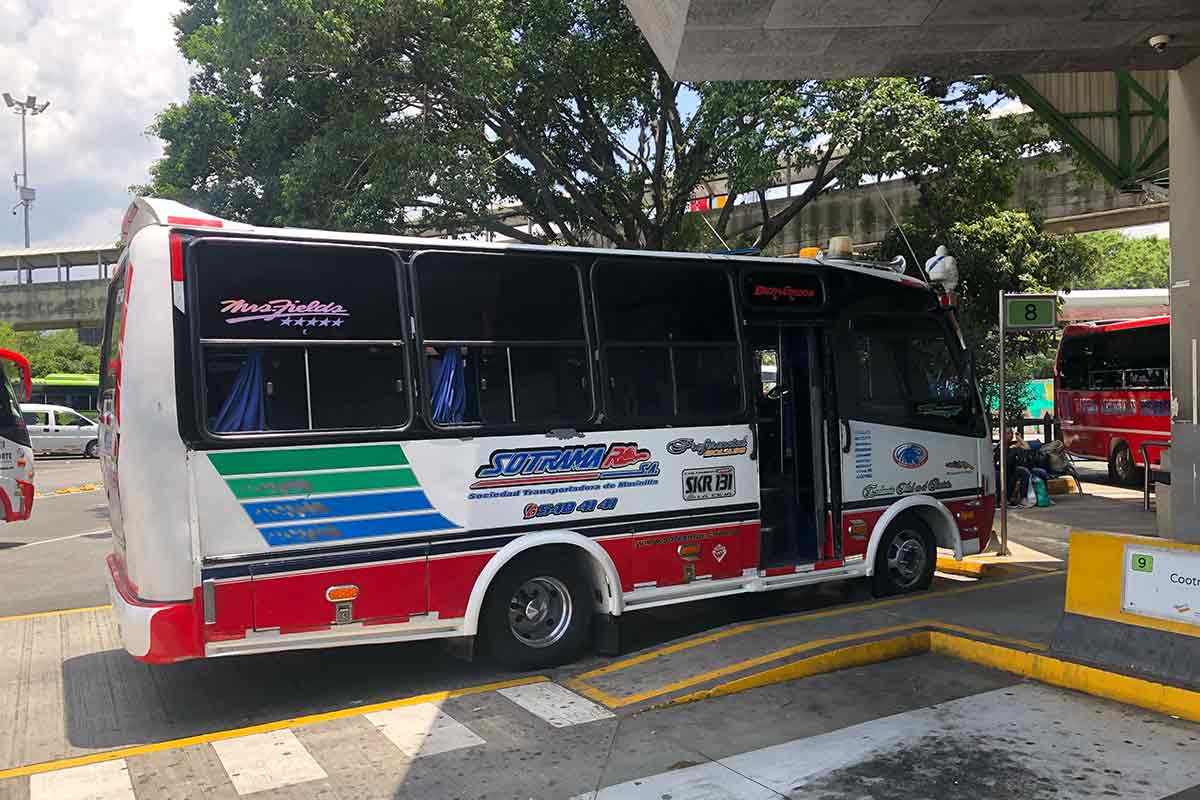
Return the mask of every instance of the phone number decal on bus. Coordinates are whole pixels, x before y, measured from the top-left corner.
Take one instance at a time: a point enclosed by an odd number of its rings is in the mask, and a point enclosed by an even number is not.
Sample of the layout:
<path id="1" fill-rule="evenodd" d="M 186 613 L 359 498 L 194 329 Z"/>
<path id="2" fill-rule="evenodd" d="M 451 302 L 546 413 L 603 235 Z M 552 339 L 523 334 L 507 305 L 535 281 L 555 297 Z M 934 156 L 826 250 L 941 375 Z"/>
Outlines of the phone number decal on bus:
<path id="1" fill-rule="evenodd" d="M 576 512 L 583 513 L 590 513 L 596 511 L 610 511 L 616 509 L 619 500 L 615 496 L 600 500 L 590 499 L 579 502 L 567 501 L 557 503 L 543 504 L 530 503 L 526 505 L 523 511 L 523 518 L 527 520 L 537 518 L 555 515 L 568 515 Z"/>
<path id="2" fill-rule="evenodd" d="M 722 466 L 707 468 L 686 470 L 682 471 L 683 497 L 684 501 L 698 501 L 719 498 L 731 497 L 735 495 L 735 469 L 731 466 Z"/>

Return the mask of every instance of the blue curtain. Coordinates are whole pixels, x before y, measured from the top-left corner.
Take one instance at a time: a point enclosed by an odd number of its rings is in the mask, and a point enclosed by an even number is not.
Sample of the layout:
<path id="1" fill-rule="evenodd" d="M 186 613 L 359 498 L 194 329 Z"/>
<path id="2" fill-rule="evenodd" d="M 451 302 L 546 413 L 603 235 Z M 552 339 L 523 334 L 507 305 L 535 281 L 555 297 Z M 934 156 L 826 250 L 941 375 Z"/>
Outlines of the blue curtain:
<path id="1" fill-rule="evenodd" d="M 210 429 L 216 432 L 261 431 L 266 430 L 263 389 L 263 351 L 259 349 L 251 349 L 235 379 L 229 395 L 216 416 L 210 420 Z"/>
<path id="2" fill-rule="evenodd" d="M 447 349 L 440 362 L 434 361 L 431 366 L 433 388 L 432 401 L 433 421 L 441 423 L 460 423 L 464 421 L 465 409 L 465 381 L 463 359 L 459 348 L 453 347 Z"/>

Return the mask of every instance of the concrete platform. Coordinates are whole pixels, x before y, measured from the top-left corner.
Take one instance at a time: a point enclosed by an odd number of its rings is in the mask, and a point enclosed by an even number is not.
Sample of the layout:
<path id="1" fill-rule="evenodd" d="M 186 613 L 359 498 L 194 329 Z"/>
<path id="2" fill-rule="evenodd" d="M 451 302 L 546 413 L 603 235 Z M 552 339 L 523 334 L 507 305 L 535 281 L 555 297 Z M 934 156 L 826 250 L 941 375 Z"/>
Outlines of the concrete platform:
<path id="1" fill-rule="evenodd" d="M 0 619 L 0 800 L 214 798 L 414 797 L 692 798 L 951 796 L 1002 797 L 1167 797 L 1199 783 L 1200 727 L 1171 716 L 1063 690 L 1069 672 L 1086 686 L 1176 714 L 1179 697 L 1145 683 L 1122 684 L 1057 662 L 1046 653 L 1064 606 L 1065 576 L 1062 550 L 1040 546 L 977 577 L 940 575 L 929 593 L 884 599 L 869 598 L 864 585 L 852 583 L 673 607 L 631 615 L 622 627 L 626 656 L 589 658 L 577 665 L 536 675 L 516 675 L 450 657 L 436 642 L 222 659 L 154 667 L 134 663 L 122 650 L 106 608 Z M 1025 541 L 1053 532 L 1017 520 L 1014 530 Z"/>

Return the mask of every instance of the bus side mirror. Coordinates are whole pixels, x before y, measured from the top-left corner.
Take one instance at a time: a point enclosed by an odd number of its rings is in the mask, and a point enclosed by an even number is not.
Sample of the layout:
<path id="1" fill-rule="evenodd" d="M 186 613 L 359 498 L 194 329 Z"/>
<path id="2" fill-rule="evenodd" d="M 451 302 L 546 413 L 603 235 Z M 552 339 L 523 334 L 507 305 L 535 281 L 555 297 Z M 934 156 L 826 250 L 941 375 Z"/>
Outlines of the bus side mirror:
<path id="1" fill-rule="evenodd" d="M 767 398 L 771 400 L 778 400 L 790 394 L 790 388 L 778 384 L 767 391 Z"/>

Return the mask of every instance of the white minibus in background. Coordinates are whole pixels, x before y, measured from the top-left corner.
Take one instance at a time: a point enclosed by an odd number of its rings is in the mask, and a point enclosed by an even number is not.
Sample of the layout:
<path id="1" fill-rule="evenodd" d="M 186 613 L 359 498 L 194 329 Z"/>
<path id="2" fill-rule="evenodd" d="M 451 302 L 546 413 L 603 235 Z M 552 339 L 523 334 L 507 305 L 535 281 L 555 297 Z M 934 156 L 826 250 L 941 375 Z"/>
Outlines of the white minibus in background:
<path id="1" fill-rule="evenodd" d="M 147 662 L 438 637 L 477 637 L 495 659 L 521 669 L 561 663 L 582 651 L 592 626 L 646 607 L 851 578 L 868 578 L 880 594 L 922 590 L 930 584 L 938 546 L 960 556 L 983 550 L 990 534 L 994 491 L 987 421 L 952 312 L 926 281 L 875 263 L 498 245 L 242 225 L 162 200 L 138 199 L 125 217 L 124 250 L 110 290 L 102 357 L 100 450 L 114 536 L 108 563 L 113 604 L 128 652 Z"/>

